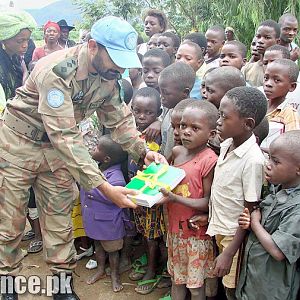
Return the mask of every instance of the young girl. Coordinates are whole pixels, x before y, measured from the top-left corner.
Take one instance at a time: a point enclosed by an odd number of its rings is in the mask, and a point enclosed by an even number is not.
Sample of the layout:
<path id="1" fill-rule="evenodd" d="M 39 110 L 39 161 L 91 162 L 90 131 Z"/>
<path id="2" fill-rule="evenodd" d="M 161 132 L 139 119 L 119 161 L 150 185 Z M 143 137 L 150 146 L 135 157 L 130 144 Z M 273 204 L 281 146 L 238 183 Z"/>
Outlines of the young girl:
<path id="1" fill-rule="evenodd" d="M 108 253 L 111 272 L 112 290 L 117 293 L 123 289 L 120 279 L 119 266 L 119 252 L 123 247 L 123 239 L 125 235 L 124 216 L 123 210 L 117 206 L 102 194 L 97 188 L 90 191 L 81 190 L 81 198 L 82 212 L 84 227 L 87 236 L 95 240 L 96 258 L 98 265 L 97 272 L 87 280 L 87 284 L 93 284 L 98 280 L 105 277 L 105 268 L 106 252 Z M 121 168 L 121 163 L 126 160 L 127 155 L 118 144 L 111 139 L 109 135 L 104 135 L 99 138 L 99 143 L 95 151 L 92 156 L 95 161 L 99 162 L 100 168 L 108 181 L 111 185 L 120 186 L 125 186 L 125 180 Z"/>
<path id="2" fill-rule="evenodd" d="M 161 189 L 167 202 L 169 223 L 167 245 L 168 243 L 168 270 L 172 278 L 172 299 L 184 300 L 188 288 L 191 293 L 191 299 L 201 299 L 205 300 L 205 279 L 212 277 L 212 270 L 214 258 L 213 241 L 206 233 L 207 225 L 207 216 L 204 215 L 196 224 L 192 218 L 200 213 L 207 213 L 208 209 L 208 199 L 212 182 L 214 169 L 217 159 L 216 155 L 207 145 L 208 140 L 214 137 L 218 112 L 216 108 L 211 103 L 204 101 L 192 101 L 183 112 L 180 124 L 180 136 L 182 144 L 173 148 L 172 159 L 174 166 L 185 170 L 186 176 L 180 184 L 171 192 Z"/>

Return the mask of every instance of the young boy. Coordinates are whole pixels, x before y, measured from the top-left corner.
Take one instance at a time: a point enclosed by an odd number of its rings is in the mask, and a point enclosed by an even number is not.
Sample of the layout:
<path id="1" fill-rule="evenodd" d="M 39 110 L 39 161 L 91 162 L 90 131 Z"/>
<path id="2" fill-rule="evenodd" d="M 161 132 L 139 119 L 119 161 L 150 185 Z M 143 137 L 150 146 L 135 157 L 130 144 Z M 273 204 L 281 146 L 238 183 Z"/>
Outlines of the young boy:
<path id="1" fill-rule="evenodd" d="M 160 33 L 156 33 L 152 35 L 147 44 L 147 51 L 148 51 L 154 48 L 158 48 L 158 39 L 161 34 Z"/>
<path id="2" fill-rule="evenodd" d="M 97 189 L 86 191 L 81 188 L 81 199 L 83 223 L 87 236 L 95 240 L 96 256 L 98 267 L 97 272 L 87 280 L 87 284 L 92 284 L 106 276 L 105 270 L 106 252 L 108 253 L 110 263 L 111 273 L 112 288 L 114 292 L 120 292 L 123 288 L 120 280 L 119 267 L 119 251 L 123 246 L 123 239 L 125 235 L 124 219 L 123 210 L 114 204 Z M 99 143 L 92 156 L 93 159 L 99 163 L 99 166 L 109 183 L 118 186 L 125 186 L 126 183 L 121 170 L 121 162 L 126 160 L 127 155 L 118 144 L 113 141 L 108 134 L 99 138 Z"/>
<path id="3" fill-rule="evenodd" d="M 266 50 L 263 57 L 263 68 L 265 72 L 267 65 L 275 60 L 284 58 L 286 59 L 290 59 L 290 53 L 288 49 L 287 48 L 277 44 L 273 45 L 266 49 Z"/>
<path id="4" fill-rule="evenodd" d="M 159 48 L 167 52 L 170 57 L 172 64 L 175 60 L 175 55 L 180 44 L 180 40 L 179 36 L 171 32 L 163 32 L 158 38 L 158 48 Z"/>
<path id="5" fill-rule="evenodd" d="M 226 66 L 217 68 L 210 72 L 205 76 L 205 88 L 206 90 L 204 98 L 215 105 L 219 109 L 220 102 L 225 93 L 231 89 L 235 87 L 241 86 L 245 86 L 246 83 L 242 74 L 237 68 L 230 66 Z"/>
<path id="6" fill-rule="evenodd" d="M 207 69 L 215 67 L 219 67 L 220 55 L 220 51 L 223 46 L 225 42 L 225 33 L 224 28 L 223 28 L 219 26 L 211 26 L 206 32 L 205 36 L 207 40 L 207 52 L 205 57 L 205 61 L 207 65 Z"/>
<path id="7" fill-rule="evenodd" d="M 265 168 L 266 179 L 271 183 L 278 186 L 274 189 L 273 194 L 267 196 L 260 204 L 260 208 L 253 211 L 251 215 L 248 210 L 244 210 L 239 219 L 239 225 L 244 229 L 252 228 L 246 245 L 244 259 L 237 289 L 237 299 L 242 300 L 274 299 L 291 300 L 299 299 L 296 294 L 299 289 L 300 275 L 300 270 L 297 261 L 300 257 L 300 238 L 299 234 L 300 214 L 300 154 L 299 150 L 300 146 L 300 130 L 284 133 L 271 143 L 270 148 L 270 158 Z"/>
<path id="8" fill-rule="evenodd" d="M 297 78 L 299 74 L 299 68 L 294 62 L 288 59 L 278 59 L 268 64 L 265 72 L 263 89 L 268 101 L 268 106 L 267 117 L 269 122 L 270 130 L 268 137 L 263 141 L 261 147 L 268 148 L 271 142 L 283 132 L 293 130 L 300 129 L 300 123 L 299 116 L 296 110 L 285 101 L 287 93 L 295 90 L 297 83 Z"/>
<path id="9" fill-rule="evenodd" d="M 177 52 L 176 55 L 176 62 L 181 61 L 191 66 L 197 74 L 197 72 L 202 65 L 204 60 L 203 59 L 202 51 L 200 47 L 195 43 L 188 41 L 184 41 L 179 47 Z M 201 79 L 196 76 L 195 83 L 190 93 L 190 97 L 196 99 L 202 99 L 200 88 L 201 86 Z"/>
<path id="10" fill-rule="evenodd" d="M 166 67 L 170 65 L 170 58 L 168 54 L 164 51 L 160 49 L 154 49 L 150 50 L 146 52 L 143 58 L 142 65 L 143 79 L 145 83 L 148 87 L 150 87 L 154 88 L 158 90 L 158 78 L 161 71 Z"/>
<path id="11" fill-rule="evenodd" d="M 215 263 L 214 276 L 223 277 L 223 282 L 228 300 L 235 299 L 236 278 L 238 255 L 238 251 L 244 239 L 246 232 L 238 227 L 238 219 L 245 206 L 251 210 L 254 204 L 256 204 L 260 197 L 263 180 L 263 175 L 264 157 L 257 143 L 253 131 L 256 125 L 260 123 L 264 117 L 267 110 L 267 102 L 263 94 L 255 88 L 247 87 L 236 87 L 227 92 L 221 101 L 219 111 L 220 116 L 217 122 L 217 132 L 224 141 L 221 145 L 221 149 L 215 170 L 210 199 L 210 221 L 207 232 L 211 236 L 215 236 L 220 255 L 216 259 Z"/>
<path id="12" fill-rule="evenodd" d="M 240 70 L 242 69 L 242 68 L 245 64 L 247 60 L 246 58 L 247 50 L 246 46 L 242 43 L 238 41 L 229 41 L 225 43 L 225 44 L 222 48 L 220 54 L 220 65 L 221 67 L 226 66 L 231 66 L 235 67 Z"/>
<path id="13" fill-rule="evenodd" d="M 273 20 L 266 20 L 261 23 L 258 28 L 256 32 L 256 47 L 259 53 L 262 55 L 260 60 L 256 62 L 247 64 L 242 70 L 243 73 L 247 82 L 253 86 L 257 87 L 263 85 L 263 80 L 264 72 L 262 62 L 262 58 L 267 48 L 278 43 L 280 35 L 280 25 Z"/>
<path id="14" fill-rule="evenodd" d="M 161 152 L 166 158 L 170 157 L 172 149 L 174 146 L 173 131 L 171 127 L 171 117 L 172 109 L 182 100 L 188 98 L 195 81 L 195 71 L 188 65 L 182 62 L 178 62 L 169 66 L 162 71 L 159 77 L 158 83 L 160 88 L 162 104 L 164 108 L 161 127 L 161 133 L 162 139 Z"/>
<path id="15" fill-rule="evenodd" d="M 253 63 L 259 61 L 262 55 L 258 52 L 257 48 L 256 35 L 252 40 L 250 49 L 251 53 L 251 57 L 248 63 Z"/>

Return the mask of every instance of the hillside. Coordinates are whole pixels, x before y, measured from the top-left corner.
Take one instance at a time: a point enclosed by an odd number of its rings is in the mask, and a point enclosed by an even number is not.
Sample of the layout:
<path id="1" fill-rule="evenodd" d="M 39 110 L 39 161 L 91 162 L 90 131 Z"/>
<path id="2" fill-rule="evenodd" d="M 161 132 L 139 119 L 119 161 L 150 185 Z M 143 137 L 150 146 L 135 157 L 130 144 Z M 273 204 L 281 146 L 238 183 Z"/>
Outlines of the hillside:
<path id="1" fill-rule="evenodd" d="M 65 19 L 69 25 L 73 25 L 81 20 L 80 12 L 76 6 L 72 4 L 72 0 L 62 0 L 46 6 L 40 9 L 31 9 L 25 10 L 28 12 L 34 17 L 39 26 L 41 26 L 44 24 L 49 20 L 56 21 L 56 22 L 62 19 Z"/>

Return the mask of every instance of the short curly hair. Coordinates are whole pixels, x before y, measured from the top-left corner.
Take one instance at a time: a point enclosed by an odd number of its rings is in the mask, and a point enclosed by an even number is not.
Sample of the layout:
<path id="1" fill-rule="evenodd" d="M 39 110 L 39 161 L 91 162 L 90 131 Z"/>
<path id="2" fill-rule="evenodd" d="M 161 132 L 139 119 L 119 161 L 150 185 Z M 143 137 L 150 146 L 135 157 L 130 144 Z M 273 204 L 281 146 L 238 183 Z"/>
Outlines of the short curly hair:
<path id="1" fill-rule="evenodd" d="M 228 91 L 225 95 L 227 98 L 231 100 L 239 113 L 241 117 L 252 118 L 255 120 L 255 126 L 259 124 L 262 121 L 266 114 L 268 105 L 267 100 L 263 93 L 256 88 L 250 87 L 243 86 L 245 87 L 236 87 Z"/>
<path id="2" fill-rule="evenodd" d="M 145 13 L 143 19 L 144 22 L 147 16 L 151 16 L 157 18 L 162 29 L 163 29 L 163 33 L 168 27 L 168 21 L 166 15 L 162 11 L 155 9 L 148 9 Z"/>

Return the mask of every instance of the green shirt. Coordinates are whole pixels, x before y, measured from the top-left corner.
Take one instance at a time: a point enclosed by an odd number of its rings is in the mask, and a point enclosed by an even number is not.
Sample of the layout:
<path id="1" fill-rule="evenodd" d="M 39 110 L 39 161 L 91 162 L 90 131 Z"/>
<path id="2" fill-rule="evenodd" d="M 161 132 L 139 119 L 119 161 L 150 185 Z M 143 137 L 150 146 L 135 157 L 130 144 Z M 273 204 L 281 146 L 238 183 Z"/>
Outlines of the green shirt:
<path id="1" fill-rule="evenodd" d="M 300 256 L 300 185 L 293 189 L 283 189 L 266 197 L 261 203 L 262 220 L 261 223 L 267 232 L 271 235 L 274 242 L 283 253 L 285 255 L 285 259 L 281 261 L 276 261 L 263 247 L 253 232 L 250 233 L 246 246 L 244 259 L 239 282 L 237 288 L 237 299 L 242 300 L 296 300 L 299 287 L 300 275 L 300 270 L 297 268 L 296 263 Z"/>

